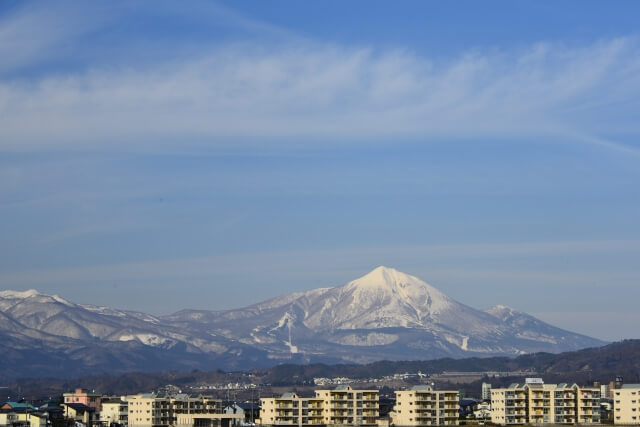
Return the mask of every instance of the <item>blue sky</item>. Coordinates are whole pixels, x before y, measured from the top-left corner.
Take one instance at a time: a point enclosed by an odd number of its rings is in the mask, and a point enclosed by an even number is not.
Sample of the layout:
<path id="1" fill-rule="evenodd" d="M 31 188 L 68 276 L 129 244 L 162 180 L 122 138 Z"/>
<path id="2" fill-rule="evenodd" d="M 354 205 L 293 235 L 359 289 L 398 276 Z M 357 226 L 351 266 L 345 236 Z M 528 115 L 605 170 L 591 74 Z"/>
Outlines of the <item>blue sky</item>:
<path id="1" fill-rule="evenodd" d="M 288 2 L 163 2 L 8 2 L 0 4 L 0 263 L 0 288 L 21 290 L 33 288 L 75 301 L 164 314 L 184 308 L 231 309 L 289 292 L 340 285 L 384 264 L 418 276 L 461 302 L 482 309 L 501 303 L 531 313 L 556 325 L 604 339 L 637 338 L 640 262 L 640 119 L 640 36 L 637 24 L 638 2 L 563 2 Z"/>

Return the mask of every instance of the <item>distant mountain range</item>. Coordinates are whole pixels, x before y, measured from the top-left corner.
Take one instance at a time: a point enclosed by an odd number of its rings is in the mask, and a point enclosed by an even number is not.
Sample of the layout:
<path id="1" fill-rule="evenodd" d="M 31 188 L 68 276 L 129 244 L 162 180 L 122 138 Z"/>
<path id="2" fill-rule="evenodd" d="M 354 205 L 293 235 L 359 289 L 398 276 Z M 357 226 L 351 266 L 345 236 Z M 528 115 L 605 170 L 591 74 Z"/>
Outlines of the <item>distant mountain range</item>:
<path id="1" fill-rule="evenodd" d="M 157 317 L 142 313 L 74 303 L 35 291 L 0 291 L 0 356 L 4 362 L 0 367 L 0 378 L 44 376 L 76 376 L 107 372 L 149 371 L 203 369 L 251 369 L 286 363 L 367 363 L 379 360 L 424 360 L 442 357 L 509 356 L 542 351 L 555 353 L 603 345 L 602 341 L 551 326 L 527 314 L 502 306 L 481 311 L 457 302 L 416 277 L 385 267 L 379 267 L 364 276 L 342 286 L 286 295 L 240 309 L 223 311 L 184 310 L 169 316 Z"/>

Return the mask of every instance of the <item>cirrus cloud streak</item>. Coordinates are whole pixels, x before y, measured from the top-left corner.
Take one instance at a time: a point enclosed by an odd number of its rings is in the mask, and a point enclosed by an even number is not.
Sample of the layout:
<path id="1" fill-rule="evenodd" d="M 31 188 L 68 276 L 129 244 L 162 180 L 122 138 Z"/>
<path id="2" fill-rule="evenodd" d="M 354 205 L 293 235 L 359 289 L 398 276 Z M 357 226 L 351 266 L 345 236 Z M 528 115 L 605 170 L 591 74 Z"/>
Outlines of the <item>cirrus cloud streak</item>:
<path id="1" fill-rule="evenodd" d="M 364 144 L 454 138 L 525 138 L 553 136 L 637 154 L 638 148 L 615 142 L 608 136 L 616 122 L 627 134 L 636 135 L 639 127 L 622 112 L 640 100 L 640 47 L 634 38 L 601 41 L 587 46 L 573 47 L 542 43 L 517 52 L 469 52 L 450 60 L 437 61 L 407 50 L 336 46 L 303 41 L 267 46 L 256 43 L 236 43 L 208 48 L 186 60 L 122 65 L 27 78 L 5 78 L 0 81 L 0 149 L 7 151 L 30 151 L 68 149 L 130 149 L 143 151 L 195 147 L 219 148 L 259 146 L 316 147 L 337 144 Z"/>

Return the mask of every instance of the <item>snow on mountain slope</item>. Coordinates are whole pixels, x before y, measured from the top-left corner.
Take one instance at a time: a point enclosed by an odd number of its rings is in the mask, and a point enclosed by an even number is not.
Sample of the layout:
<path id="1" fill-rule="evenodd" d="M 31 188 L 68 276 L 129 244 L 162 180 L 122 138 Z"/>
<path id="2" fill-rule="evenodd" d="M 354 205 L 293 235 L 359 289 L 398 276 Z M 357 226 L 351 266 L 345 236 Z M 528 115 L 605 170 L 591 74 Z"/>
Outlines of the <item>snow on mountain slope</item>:
<path id="1" fill-rule="evenodd" d="M 218 312 L 176 313 L 166 319 L 191 328 L 203 328 L 275 353 L 285 354 L 292 345 L 298 354 L 341 353 L 347 360 L 355 360 L 353 347 L 358 347 L 358 361 L 403 357 L 425 358 L 432 355 L 497 354 L 517 354 L 534 351 L 558 351 L 583 347 L 599 341 L 553 327 L 538 320 L 520 323 L 501 317 L 494 312 L 483 312 L 455 301 L 437 289 L 416 277 L 386 267 L 380 266 L 361 277 L 339 287 L 315 289 L 307 292 L 286 295 L 240 309 Z M 287 319 L 286 328 L 282 327 L 283 319 Z M 192 321 L 196 314 L 198 321 Z"/>
<path id="2" fill-rule="evenodd" d="M 305 325 L 313 329 L 325 326 L 335 329 L 366 329 L 396 327 L 422 327 L 426 321 L 435 319 L 442 313 L 453 308 L 457 304 L 441 292 L 415 277 L 381 266 L 362 277 L 348 283 L 344 286 L 327 291 L 322 301 L 314 302 L 311 308 L 314 312 L 305 319 Z"/>
<path id="3" fill-rule="evenodd" d="M 551 326 L 529 315 L 500 305 L 483 312 L 456 301 L 422 280 L 394 269 L 381 266 L 342 286 L 292 293 L 239 309 L 222 311 L 186 310 L 162 317 L 92 305 L 75 304 L 57 296 L 51 296 L 34 291 L 0 291 L 0 334 L 25 351 L 56 351 L 55 360 L 65 360 L 67 352 L 84 355 L 87 366 L 127 359 L 127 366 L 134 367 L 143 360 L 183 360 L 192 367 L 203 367 L 197 364 L 217 360 L 236 368 L 242 363 L 251 363 L 246 368 L 277 363 L 281 361 L 304 363 L 312 361 L 361 363 L 384 359 L 397 360 L 500 355 L 513 355 L 538 351 L 558 352 L 599 345 L 600 341 Z M 132 352 L 125 356 L 117 353 L 124 348 Z M 13 361 L 19 365 L 20 356 L 15 352 Z"/>
<path id="4" fill-rule="evenodd" d="M 9 291 L 0 291 L 0 309 L 4 315 L 12 320 L 15 328 L 15 324 L 35 338 L 34 332 L 79 340 L 132 341 L 137 341 L 148 346 L 173 346 L 178 340 L 190 341 L 192 336 L 167 325 L 161 325 L 156 317 L 141 313 L 122 311 L 109 308 L 90 305 L 75 304 L 56 296 L 47 295 L 33 290 L 23 292 Z"/>

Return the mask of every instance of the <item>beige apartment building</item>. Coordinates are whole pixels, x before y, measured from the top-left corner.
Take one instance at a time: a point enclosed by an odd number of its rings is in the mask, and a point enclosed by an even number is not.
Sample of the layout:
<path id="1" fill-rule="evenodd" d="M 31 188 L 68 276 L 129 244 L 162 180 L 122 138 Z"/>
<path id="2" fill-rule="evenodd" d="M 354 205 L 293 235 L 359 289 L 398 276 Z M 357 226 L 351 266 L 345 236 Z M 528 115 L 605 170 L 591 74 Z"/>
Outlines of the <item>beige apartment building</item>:
<path id="1" fill-rule="evenodd" d="M 286 393 L 278 398 L 265 398 L 261 399 L 261 413 L 259 423 L 269 425 L 303 426 L 310 425 L 320 425 L 324 424 L 323 400 L 316 398 L 303 398 L 294 393 Z"/>
<path id="2" fill-rule="evenodd" d="M 434 390 L 431 386 L 421 385 L 407 390 L 395 392 L 396 400 L 392 422 L 397 426 L 420 426 L 443 425 L 457 425 L 459 420 L 458 405 L 459 398 L 457 391 L 450 391 Z"/>
<path id="3" fill-rule="evenodd" d="M 102 403 L 102 408 L 99 415 L 100 421 L 102 425 L 108 426 L 114 423 L 120 424 L 126 427 L 128 426 L 128 403 L 120 398 L 103 398 Z"/>
<path id="4" fill-rule="evenodd" d="M 640 424 L 640 384 L 623 384 L 620 388 L 612 390 L 613 400 L 613 420 L 614 424 L 625 424 L 627 425 Z"/>
<path id="5" fill-rule="evenodd" d="M 535 383 L 531 384 L 513 384 L 507 388 L 491 389 L 491 419 L 493 423 L 503 425 L 532 424 L 591 424 L 600 423 L 600 410 L 599 406 L 600 390 L 596 387 L 580 387 L 575 384 L 550 384 Z"/>
<path id="6" fill-rule="evenodd" d="M 333 390 L 315 390 L 315 397 L 309 398 L 299 396 L 294 393 L 286 393 L 278 398 L 261 398 L 261 413 L 260 424 L 271 425 L 305 426 L 310 425 L 334 425 L 357 426 L 377 425 L 379 414 L 379 403 L 378 390 L 363 390 L 353 389 L 349 386 L 339 386 Z"/>
<path id="7" fill-rule="evenodd" d="M 194 396 L 183 394 L 169 395 L 150 393 L 127 396 L 128 410 L 128 427 L 228 427 L 233 419 L 243 419 L 243 414 L 227 414 L 223 412 L 221 400 L 198 395 Z"/>
<path id="8" fill-rule="evenodd" d="M 321 399 L 323 403 L 324 424 L 361 426 L 372 425 L 376 425 L 379 415 L 379 394 L 378 390 L 368 390 L 352 389 L 352 387 L 347 385 L 337 386 L 334 390 L 315 390 L 316 398 Z"/>

